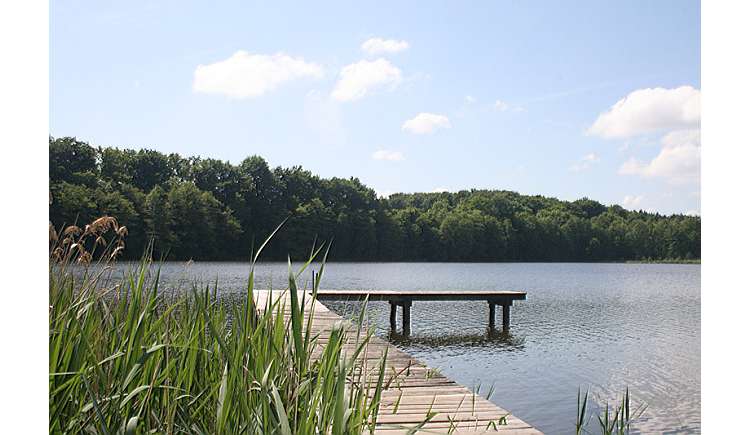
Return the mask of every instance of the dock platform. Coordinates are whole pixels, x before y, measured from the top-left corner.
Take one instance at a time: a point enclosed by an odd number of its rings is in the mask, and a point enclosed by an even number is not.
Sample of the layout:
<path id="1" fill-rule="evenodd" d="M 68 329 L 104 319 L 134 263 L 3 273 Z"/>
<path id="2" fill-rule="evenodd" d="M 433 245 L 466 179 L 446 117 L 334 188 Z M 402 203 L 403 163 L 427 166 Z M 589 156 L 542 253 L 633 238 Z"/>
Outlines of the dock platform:
<path id="1" fill-rule="evenodd" d="M 396 331 L 397 319 L 397 306 L 402 307 L 402 334 L 406 336 L 410 335 L 411 329 L 411 307 L 414 301 L 486 301 L 489 306 L 489 313 L 488 326 L 491 330 L 495 330 L 496 306 L 502 306 L 502 323 L 503 331 L 508 332 L 510 325 L 510 308 L 515 300 L 526 300 L 526 293 L 521 291 L 498 291 L 476 290 L 448 291 L 405 291 L 383 290 L 319 290 L 317 294 L 318 300 L 368 300 L 369 302 L 386 301 L 390 303 L 390 327 L 392 331 Z"/>
<path id="2" fill-rule="evenodd" d="M 419 434 L 437 434 L 442 433 L 463 434 L 496 433 L 506 435 L 514 434 L 521 435 L 541 434 L 541 432 L 512 414 L 443 375 L 412 356 L 400 350 L 386 341 L 373 336 L 362 356 L 371 368 L 377 365 L 387 347 L 385 384 L 378 413 L 375 434 L 404 434 L 409 432 Z M 312 302 L 309 293 L 305 298 L 305 317 L 313 313 L 311 334 L 318 334 L 319 346 L 326 344 L 333 325 L 343 321 L 351 335 L 356 334 L 356 326 L 330 310 L 318 300 Z M 289 311 L 290 304 L 289 291 L 255 292 L 256 304 L 263 307 L 271 293 L 274 299 L 282 298 L 282 305 Z M 318 291 L 320 299 L 331 299 L 329 291 Z M 436 413 L 424 424 L 428 412 Z M 412 300 L 445 300 L 416 298 Z M 356 343 L 345 344 L 353 349 Z M 486 300 L 477 294 L 477 300 Z M 373 299 L 391 301 L 392 299 Z M 413 430 L 421 424 L 419 430 Z"/>

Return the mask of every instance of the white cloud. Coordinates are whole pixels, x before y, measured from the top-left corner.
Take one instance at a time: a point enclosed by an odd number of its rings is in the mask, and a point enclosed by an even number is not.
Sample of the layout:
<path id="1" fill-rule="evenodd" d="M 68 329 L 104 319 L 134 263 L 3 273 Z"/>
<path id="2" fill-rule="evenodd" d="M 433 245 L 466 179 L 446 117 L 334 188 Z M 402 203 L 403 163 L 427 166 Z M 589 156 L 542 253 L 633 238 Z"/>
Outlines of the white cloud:
<path id="1" fill-rule="evenodd" d="M 493 107 L 494 110 L 502 112 L 512 111 L 513 112 L 524 112 L 527 110 L 520 106 L 515 106 L 507 102 L 498 99 L 494 102 Z"/>
<path id="2" fill-rule="evenodd" d="M 372 158 L 376 160 L 399 161 L 405 160 L 404 156 L 401 152 L 397 151 L 387 150 L 384 149 L 375 151 L 372 155 Z"/>
<path id="3" fill-rule="evenodd" d="M 594 153 L 589 153 L 584 156 L 577 162 L 570 167 L 570 170 L 574 172 L 578 172 L 586 170 L 590 168 L 593 164 L 597 163 L 601 160 L 598 155 Z"/>
<path id="4" fill-rule="evenodd" d="M 282 83 L 307 77 L 318 78 L 323 77 L 323 68 L 318 64 L 307 62 L 301 58 L 294 58 L 282 53 L 270 55 L 258 54 L 253 54 L 240 50 L 225 60 L 206 65 L 201 64 L 197 66 L 194 73 L 193 88 L 195 92 L 224 95 L 229 97 L 238 99 L 258 97 L 277 88 Z"/>
<path id="5" fill-rule="evenodd" d="M 468 96 L 465 96 L 464 101 L 468 104 L 472 104 L 476 102 L 476 98 L 470 95 L 466 95 Z"/>
<path id="6" fill-rule="evenodd" d="M 588 130 L 587 134 L 608 138 L 650 138 L 649 133 L 662 132 L 661 149 L 654 159 L 645 162 L 632 157 L 621 165 L 618 172 L 622 175 L 633 175 L 645 178 L 660 178 L 673 185 L 693 183 L 700 184 L 700 165 L 701 145 L 700 134 L 701 112 L 701 90 L 687 85 L 671 89 L 659 88 L 647 88 L 634 91 L 616 103 L 607 111 L 601 114 Z M 627 152 L 631 144 L 627 142 L 620 148 L 620 152 Z"/>
<path id="7" fill-rule="evenodd" d="M 600 136 L 606 138 L 623 138 L 656 131 L 675 129 L 694 128 L 700 124 L 701 114 L 701 91 L 690 86 L 683 86 L 674 89 L 656 88 L 647 88 L 634 91 L 616 103 L 606 112 L 602 113 L 588 130 L 587 134 Z"/>
<path id="8" fill-rule="evenodd" d="M 361 44 L 361 49 L 368 54 L 373 55 L 388 53 L 397 53 L 408 49 L 410 46 L 408 42 L 403 40 L 398 40 L 378 38 L 370 38 Z"/>
<path id="9" fill-rule="evenodd" d="M 589 153 L 582 158 L 583 161 L 588 162 L 597 162 L 600 160 L 598 156 L 594 153 Z"/>
<path id="10" fill-rule="evenodd" d="M 381 58 L 373 61 L 363 60 L 356 63 L 345 66 L 341 71 L 339 75 L 339 80 L 330 96 L 339 101 L 354 101 L 364 97 L 374 89 L 382 86 L 389 85 L 394 87 L 402 81 L 402 75 L 401 70 L 393 65 L 388 60 Z"/>
<path id="11" fill-rule="evenodd" d="M 423 112 L 415 116 L 415 117 L 404 122 L 401 129 L 416 134 L 431 134 L 438 129 L 443 128 L 451 128 L 451 124 L 449 120 L 446 116 L 437 114 Z"/>
<path id="12" fill-rule="evenodd" d="M 672 184 L 683 184 L 691 182 L 698 182 L 700 177 L 700 156 L 701 152 L 700 129 L 682 130 L 670 132 L 661 139 L 662 148 L 660 152 L 654 159 L 647 163 L 643 163 L 633 158 L 625 162 L 620 168 L 619 173 L 623 175 L 638 175 L 645 178 L 661 177 L 665 179 Z"/>
<path id="13" fill-rule="evenodd" d="M 499 111 L 505 111 L 509 109 L 511 107 L 505 102 L 500 100 L 496 100 L 494 104 L 494 108 Z"/>
<path id="14" fill-rule="evenodd" d="M 639 195 L 626 195 L 622 202 L 624 207 L 630 209 L 634 209 L 638 208 L 641 204 L 645 196 Z"/>

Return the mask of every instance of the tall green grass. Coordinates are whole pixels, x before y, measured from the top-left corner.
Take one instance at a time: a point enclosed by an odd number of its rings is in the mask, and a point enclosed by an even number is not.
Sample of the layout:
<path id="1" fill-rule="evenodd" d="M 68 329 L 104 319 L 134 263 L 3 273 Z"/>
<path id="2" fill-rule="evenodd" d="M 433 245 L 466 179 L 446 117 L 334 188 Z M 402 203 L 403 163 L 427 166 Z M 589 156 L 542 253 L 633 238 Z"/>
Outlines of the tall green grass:
<path id="1" fill-rule="evenodd" d="M 167 298 L 159 290 L 159 269 L 146 259 L 120 279 L 106 279 L 107 262 L 74 268 L 78 255 L 54 250 L 63 244 L 56 238 L 49 270 L 49 433 L 156 433 L 359 434 L 374 428 L 383 382 L 385 357 L 377 367 L 365 367 L 358 357 L 366 348 L 372 333 L 350 336 L 344 324 L 334 326 L 325 341 L 311 332 L 311 316 L 304 317 L 304 297 L 298 298 L 297 279 L 310 263 L 321 255 L 321 248 L 314 251 L 300 270 L 294 272 L 289 265 L 289 307 L 271 297 L 263 307 L 254 306 L 254 271 L 259 252 L 252 258 L 244 303 L 226 307 L 216 296 L 216 288 L 193 286 L 188 293 Z M 321 272 L 311 287 L 313 298 L 321 281 Z"/>
<path id="2" fill-rule="evenodd" d="M 590 400 L 590 397 L 588 389 L 583 395 L 579 389 L 578 395 L 576 426 L 576 435 L 587 433 L 599 433 L 603 435 L 625 435 L 630 433 L 632 424 L 636 420 L 642 416 L 646 409 L 647 405 L 643 404 L 633 408 L 629 389 L 628 387 L 618 403 L 611 407 L 609 403 L 605 403 L 600 412 L 595 415 L 590 412 L 588 405 Z M 587 430 L 594 415 L 597 419 L 591 432 Z"/>

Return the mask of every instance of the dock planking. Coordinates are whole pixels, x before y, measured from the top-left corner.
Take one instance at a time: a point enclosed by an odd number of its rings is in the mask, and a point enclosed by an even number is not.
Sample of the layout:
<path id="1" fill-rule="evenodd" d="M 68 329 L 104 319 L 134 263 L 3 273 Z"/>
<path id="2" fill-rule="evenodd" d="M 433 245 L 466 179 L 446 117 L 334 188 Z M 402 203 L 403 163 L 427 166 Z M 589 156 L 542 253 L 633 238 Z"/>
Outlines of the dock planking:
<path id="1" fill-rule="evenodd" d="M 436 433 L 470 434 L 489 433 L 528 435 L 542 433 L 530 425 L 489 401 L 427 366 L 417 359 L 378 337 L 373 337 L 360 358 L 370 367 L 377 367 L 387 347 L 386 371 L 375 433 L 380 435 L 411 433 L 421 434 Z M 310 333 L 318 335 L 316 352 L 321 353 L 328 339 L 331 328 L 336 324 L 343 324 L 350 333 L 343 351 L 353 351 L 356 345 L 357 326 L 331 311 L 319 301 L 312 301 L 308 293 L 305 297 L 305 318 L 313 313 Z M 282 298 L 281 302 L 287 311 L 290 305 L 289 291 L 256 291 L 255 296 L 257 307 L 264 307 L 270 294 L 275 299 Z M 376 374 L 372 372 L 364 381 L 372 383 L 378 382 Z M 433 417 L 425 424 L 427 413 L 434 413 Z M 303 295 L 300 291 L 300 301 Z"/>

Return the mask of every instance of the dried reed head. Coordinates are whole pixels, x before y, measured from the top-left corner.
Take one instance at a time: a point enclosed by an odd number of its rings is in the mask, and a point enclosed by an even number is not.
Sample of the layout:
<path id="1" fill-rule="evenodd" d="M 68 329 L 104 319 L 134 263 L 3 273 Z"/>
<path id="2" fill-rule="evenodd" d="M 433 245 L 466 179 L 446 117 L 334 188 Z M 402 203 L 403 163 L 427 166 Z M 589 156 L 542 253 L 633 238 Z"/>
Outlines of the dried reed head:
<path id="1" fill-rule="evenodd" d="M 54 243 L 58 241 L 58 236 L 53 224 L 49 221 L 49 241 L 50 243 Z"/>
<path id="2" fill-rule="evenodd" d="M 78 257 L 77 261 L 82 264 L 88 264 L 90 263 L 92 259 L 92 255 L 88 252 L 84 250 L 80 250 L 82 251 Z"/>
<path id="3" fill-rule="evenodd" d="M 103 216 L 84 226 L 84 230 L 75 225 L 69 226 L 59 233 L 55 231 L 54 226 L 50 222 L 49 237 L 51 245 L 50 259 L 55 262 L 70 263 L 74 262 L 87 264 L 96 259 L 108 262 L 115 260 L 123 251 L 125 247 L 124 237 L 129 233 L 125 226 L 119 226 L 116 218 L 109 216 Z M 111 230 L 114 234 L 114 238 L 109 243 L 105 235 Z M 96 251 L 100 247 L 104 248 Z"/>
<path id="4" fill-rule="evenodd" d="M 72 226 L 68 226 L 63 232 L 63 235 L 67 237 L 68 236 L 76 236 L 82 233 L 82 232 L 81 228 L 75 225 L 70 225 Z"/>
<path id="5" fill-rule="evenodd" d="M 109 260 L 110 261 L 111 261 L 115 260 L 120 253 L 124 250 L 124 243 L 122 246 L 118 246 L 114 249 L 110 255 Z"/>
<path id="6" fill-rule="evenodd" d="M 116 219 L 110 216 L 104 216 L 99 218 L 94 221 L 88 226 L 87 231 L 92 234 L 102 234 L 106 232 L 111 229 L 117 233 L 119 226 Z"/>

